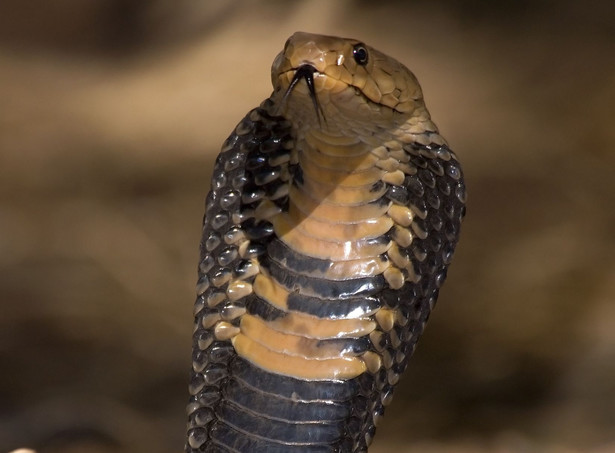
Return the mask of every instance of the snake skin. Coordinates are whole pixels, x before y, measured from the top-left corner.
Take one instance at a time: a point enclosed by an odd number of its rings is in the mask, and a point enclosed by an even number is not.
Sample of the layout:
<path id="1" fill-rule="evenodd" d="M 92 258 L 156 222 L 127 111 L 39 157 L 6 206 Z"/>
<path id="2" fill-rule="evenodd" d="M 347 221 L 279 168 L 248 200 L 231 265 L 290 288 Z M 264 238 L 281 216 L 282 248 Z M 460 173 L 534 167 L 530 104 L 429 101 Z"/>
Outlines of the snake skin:
<path id="1" fill-rule="evenodd" d="M 292 120 L 280 114 L 279 97 L 272 97 L 246 115 L 226 141 L 216 161 L 203 224 L 195 316 L 186 452 L 366 452 L 377 426 L 432 311 L 451 262 L 465 210 L 465 189 L 461 168 L 453 152 L 440 140 L 432 142 L 433 130 L 422 133 L 423 140 L 399 140 L 398 161 L 404 162 L 403 180 L 387 177 L 372 186 L 373 199 L 355 209 L 382 208 L 398 221 L 386 233 L 364 240 L 365 247 L 386 247 L 387 253 L 380 256 L 382 264 L 396 269 L 402 280 L 386 272 L 375 275 L 349 275 L 333 278 L 322 277 L 335 263 L 325 257 L 309 256 L 281 234 L 275 217 L 288 212 L 295 188 L 308 184 L 309 176 L 296 156 L 300 131 Z M 290 341 L 300 335 L 293 316 L 306 320 L 298 346 L 288 346 L 288 357 L 275 364 L 248 347 L 245 335 L 265 335 L 278 345 L 277 335 Z M 342 352 L 346 361 L 326 369 L 335 371 L 329 378 L 320 374 L 317 366 L 328 361 L 304 360 L 309 366 L 292 368 L 298 350 L 316 354 L 330 350 Z M 312 338 L 309 321 L 324 332 L 331 325 L 357 325 L 361 333 Z M 287 293 L 282 305 L 270 302 L 280 290 L 260 289 L 265 282 Z M 397 209 L 412 214 L 402 229 Z M 360 372 L 345 369 L 346 364 L 361 365 Z"/>

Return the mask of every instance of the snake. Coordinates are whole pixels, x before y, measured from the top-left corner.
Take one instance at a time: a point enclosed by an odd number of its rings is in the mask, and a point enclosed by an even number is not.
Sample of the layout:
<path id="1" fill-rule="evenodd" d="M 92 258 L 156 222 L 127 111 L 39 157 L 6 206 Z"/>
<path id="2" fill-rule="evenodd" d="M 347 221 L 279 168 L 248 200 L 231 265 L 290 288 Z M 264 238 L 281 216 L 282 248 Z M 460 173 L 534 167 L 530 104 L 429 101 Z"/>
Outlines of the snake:
<path id="1" fill-rule="evenodd" d="M 288 40 L 272 64 L 272 94 L 241 120 L 224 144 L 216 160 L 205 207 L 195 303 L 186 452 L 366 452 L 433 309 L 457 244 L 467 199 L 461 164 L 430 118 L 417 77 L 401 63 L 358 40 L 296 32 Z"/>

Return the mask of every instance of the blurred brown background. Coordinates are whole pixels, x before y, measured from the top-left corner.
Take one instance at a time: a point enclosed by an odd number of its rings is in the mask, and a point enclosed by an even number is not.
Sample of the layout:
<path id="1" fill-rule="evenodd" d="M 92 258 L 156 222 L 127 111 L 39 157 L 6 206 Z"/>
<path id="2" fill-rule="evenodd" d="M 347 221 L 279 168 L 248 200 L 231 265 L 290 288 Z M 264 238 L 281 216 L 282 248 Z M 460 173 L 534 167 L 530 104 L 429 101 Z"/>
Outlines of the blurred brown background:
<path id="1" fill-rule="evenodd" d="M 24 445 L 46 452 L 180 452 L 183 445 L 193 303 L 200 225 L 212 164 L 220 145 L 244 114 L 270 94 L 269 66 L 289 35 L 298 30 L 357 37 L 403 61 L 420 79 L 432 115 L 464 164 L 469 190 L 468 212 L 458 252 L 436 310 L 374 444 L 373 452 L 615 452 L 615 9 L 610 1 L 338 1 L 54 0 L 4 0 L 0 5 L 0 420 L 0 453 Z"/>

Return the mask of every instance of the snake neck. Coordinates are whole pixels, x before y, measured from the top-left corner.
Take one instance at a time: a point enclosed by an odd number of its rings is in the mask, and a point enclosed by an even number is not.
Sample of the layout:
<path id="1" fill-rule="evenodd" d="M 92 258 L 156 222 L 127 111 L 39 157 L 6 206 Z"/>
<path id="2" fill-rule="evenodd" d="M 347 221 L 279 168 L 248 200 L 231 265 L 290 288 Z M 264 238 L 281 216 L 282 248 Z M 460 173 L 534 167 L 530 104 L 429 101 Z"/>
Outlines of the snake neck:
<path id="1" fill-rule="evenodd" d="M 387 171 L 381 164 L 384 149 L 361 141 L 357 137 L 334 136 L 312 129 L 297 140 L 291 161 L 295 166 L 294 177 L 290 185 L 288 211 L 280 213 L 273 221 L 275 235 L 294 251 L 308 257 L 330 261 L 329 267 L 321 271 L 321 277 L 336 280 L 356 276 L 373 276 L 382 273 L 386 267 L 386 263 L 382 258 L 388 247 L 388 241 L 382 238 L 393 224 L 387 214 L 388 204 L 382 198 L 387 189 L 383 179 Z"/>
<path id="2" fill-rule="evenodd" d="M 397 265 L 391 265 L 391 254 L 397 256 L 395 243 L 390 238 L 403 235 L 405 244 L 413 234 L 407 229 L 414 215 L 409 207 L 397 206 L 387 194 L 391 187 L 403 188 L 406 176 L 415 174 L 417 170 L 406 149 L 414 144 L 439 146 L 444 143 L 427 111 L 415 116 L 397 115 L 387 121 L 384 117 L 379 124 L 366 124 L 359 120 L 352 120 L 329 104 L 323 105 L 324 119 L 321 125 L 311 105 L 292 97 L 287 100 L 285 115 L 292 130 L 294 145 L 290 153 L 290 176 L 287 208 L 270 218 L 276 235 L 288 248 L 302 256 L 327 261 L 328 265 L 319 268 L 315 277 L 336 280 L 384 275 L 393 288 L 404 283 Z M 263 106 L 274 114 L 281 114 L 279 94 L 275 93 Z M 406 260 L 396 259 L 397 263 L 408 268 Z M 411 268 L 406 278 L 414 279 Z"/>
<path id="3" fill-rule="evenodd" d="M 355 138 L 328 135 L 320 131 L 310 130 L 303 134 L 297 134 L 289 158 L 288 205 L 269 218 L 275 232 L 259 265 L 260 270 L 252 285 L 255 303 L 273 307 L 285 315 L 260 321 L 252 316 L 245 316 L 240 323 L 241 333 L 232 341 L 239 355 L 269 371 L 301 379 L 318 380 L 353 379 L 370 369 L 377 369 L 380 362 L 376 355 L 364 350 L 362 345 L 376 326 L 371 316 L 379 303 L 372 296 L 382 287 L 382 275 L 391 264 L 386 255 L 391 241 L 386 235 L 394 223 L 387 215 L 389 201 L 381 202 L 387 187 L 382 178 L 386 171 L 378 167 L 379 158 L 373 147 Z M 333 320 L 328 314 L 332 311 L 337 314 Z"/>

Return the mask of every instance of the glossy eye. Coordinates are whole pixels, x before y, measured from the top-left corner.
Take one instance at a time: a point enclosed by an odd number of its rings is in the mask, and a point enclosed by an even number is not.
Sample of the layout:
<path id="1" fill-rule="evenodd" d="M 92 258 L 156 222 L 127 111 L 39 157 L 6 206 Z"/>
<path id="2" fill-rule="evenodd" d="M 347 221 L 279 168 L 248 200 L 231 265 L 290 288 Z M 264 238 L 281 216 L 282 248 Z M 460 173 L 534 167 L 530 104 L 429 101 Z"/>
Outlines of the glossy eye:
<path id="1" fill-rule="evenodd" d="M 357 64 L 361 65 L 362 66 L 366 65 L 368 60 L 368 53 L 364 45 L 362 44 L 358 44 L 354 46 L 353 51 L 353 56 Z"/>

